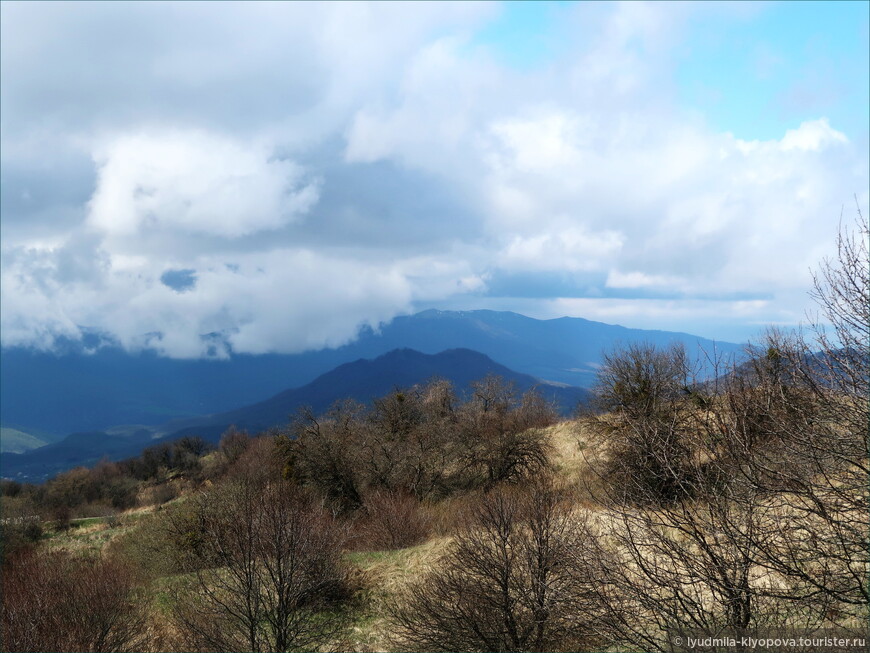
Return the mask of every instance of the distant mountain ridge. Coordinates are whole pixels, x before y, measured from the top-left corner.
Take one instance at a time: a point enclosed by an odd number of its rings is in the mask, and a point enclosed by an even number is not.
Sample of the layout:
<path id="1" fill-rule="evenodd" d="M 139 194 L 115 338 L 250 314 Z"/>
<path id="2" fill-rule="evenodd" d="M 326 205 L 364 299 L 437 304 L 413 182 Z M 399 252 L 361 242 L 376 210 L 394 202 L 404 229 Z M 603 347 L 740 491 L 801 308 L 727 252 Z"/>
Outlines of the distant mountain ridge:
<path id="1" fill-rule="evenodd" d="M 159 425 L 169 420 L 207 415 L 252 404 L 289 388 L 299 387 L 340 365 L 363 358 L 371 359 L 398 348 L 409 348 L 429 355 L 459 347 L 481 352 L 507 368 L 545 380 L 581 387 L 591 387 L 603 352 L 618 343 L 648 342 L 662 346 L 678 340 L 691 352 L 714 349 L 726 354 L 739 351 L 743 346 L 731 343 L 718 343 L 689 334 L 633 329 L 576 318 L 540 320 L 509 312 L 428 310 L 414 315 L 397 317 L 377 330 L 363 328 L 355 341 L 342 347 L 294 354 L 234 355 L 230 360 L 182 360 L 162 358 L 151 352 L 132 354 L 113 347 L 104 347 L 91 354 L 75 353 L 54 354 L 15 348 L 0 351 L 0 424 L 27 432 L 45 432 L 60 436 L 76 431 L 98 431 L 117 424 Z"/>
<path id="2" fill-rule="evenodd" d="M 156 430 L 139 429 L 122 436 L 98 432 L 75 433 L 58 442 L 21 454 L 0 454 L 0 473 L 5 477 L 42 481 L 49 476 L 79 465 L 90 465 L 105 457 L 116 460 L 136 455 L 145 447 L 171 441 L 187 435 L 197 435 L 215 443 L 230 424 L 254 433 L 274 426 L 286 425 L 303 405 L 311 407 L 315 413 L 325 412 L 335 401 L 350 398 L 366 403 L 397 388 L 408 388 L 438 378 L 450 380 L 461 397 L 467 393 L 471 382 L 493 373 L 514 384 L 520 393 L 535 387 L 547 399 L 555 402 L 564 414 L 570 413 L 591 394 L 582 388 L 543 384 L 533 377 L 510 370 L 480 353 L 465 349 L 454 349 L 431 355 L 408 349 L 397 349 L 372 360 L 362 359 L 342 365 L 302 387 L 286 390 L 265 400 L 237 409 L 203 417 L 171 421 Z"/>
<path id="3" fill-rule="evenodd" d="M 231 425 L 252 431 L 262 430 L 275 425 L 284 424 L 294 417 L 299 407 L 308 406 L 317 414 L 324 412 L 337 400 L 350 397 L 367 404 L 397 388 L 408 388 L 439 378 L 450 380 L 460 397 L 467 394 L 471 383 L 493 373 L 506 381 L 514 383 L 519 393 L 535 388 L 547 399 L 555 403 L 563 415 L 571 414 L 580 402 L 585 402 L 592 394 L 583 388 L 542 383 L 533 377 L 509 369 L 478 352 L 466 349 L 453 349 L 432 355 L 405 348 L 392 351 L 373 359 L 361 359 L 338 367 L 300 388 L 287 390 L 268 399 L 250 406 L 212 416 L 187 420 L 184 427 L 170 436 L 198 435 L 214 440 Z"/>

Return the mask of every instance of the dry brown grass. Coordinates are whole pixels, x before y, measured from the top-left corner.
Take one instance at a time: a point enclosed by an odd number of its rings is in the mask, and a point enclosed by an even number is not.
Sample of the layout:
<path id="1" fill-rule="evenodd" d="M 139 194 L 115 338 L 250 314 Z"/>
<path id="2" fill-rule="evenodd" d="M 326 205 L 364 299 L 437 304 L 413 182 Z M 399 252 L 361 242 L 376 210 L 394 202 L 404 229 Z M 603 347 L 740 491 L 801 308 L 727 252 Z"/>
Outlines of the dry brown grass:
<path id="1" fill-rule="evenodd" d="M 49 551 L 63 551 L 79 555 L 102 553 L 110 543 L 116 538 L 132 529 L 132 526 L 121 523 L 115 527 L 103 520 L 99 520 L 79 526 L 74 525 L 66 531 L 52 534 L 44 542 L 44 550 Z"/>
<path id="2" fill-rule="evenodd" d="M 350 631 L 342 641 L 332 643 L 336 650 L 368 652 L 390 650 L 391 643 L 385 611 L 391 599 L 402 594 L 409 583 L 419 578 L 435 567 L 457 532 L 467 524 L 466 517 L 482 499 L 483 491 L 473 491 L 419 506 L 431 525 L 431 538 L 421 544 L 398 550 L 347 553 L 347 559 L 360 570 L 363 585 L 357 615 Z M 568 420 L 544 429 L 555 484 L 571 496 L 575 506 L 575 515 L 600 539 L 604 551 L 625 560 L 627 574 L 640 574 L 637 564 L 629 561 L 619 537 L 635 520 L 626 521 L 599 499 L 604 495 L 605 485 L 597 471 L 607 462 L 608 439 L 582 420 Z M 119 515 L 121 525 L 112 527 L 102 522 L 89 523 L 48 539 L 46 543 L 48 549 L 76 552 L 101 551 L 114 539 L 135 527 L 135 515 L 154 511 L 156 506 L 143 506 Z M 173 650 L 179 640 L 165 612 L 154 603 L 150 611 L 148 630 L 153 650 Z M 785 523 L 795 516 L 794 500 L 783 493 L 768 497 L 759 507 L 765 514 L 760 526 L 769 527 L 774 523 Z M 760 569 L 752 569 L 752 586 L 787 590 L 788 584 L 779 575 Z M 663 534 L 686 547 L 687 553 L 695 553 L 693 544 L 680 542 L 682 535 L 669 531 Z M 713 603 L 709 588 L 698 586 L 697 595 L 703 604 Z M 844 625 L 855 619 L 851 614 L 844 614 L 835 619 Z M 179 488 L 181 496 L 172 502 L 184 501 L 187 488 Z M 654 629 L 652 616 L 639 614 L 637 618 L 647 620 Z"/>
<path id="3" fill-rule="evenodd" d="M 437 536 L 420 545 L 395 551 L 358 553 L 348 555 L 349 560 L 360 568 L 364 576 L 364 597 L 365 609 L 358 617 L 344 641 L 338 643 L 337 650 L 369 652 L 390 650 L 391 646 L 386 617 L 386 606 L 391 598 L 402 593 L 408 583 L 420 577 L 432 569 L 451 542 L 451 537 Z"/>
<path id="4" fill-rule="evenodd" d="M 596 434 L 583 419 L 560 422 L 546 430 L 551 453 L 550 460 L 556 485 L 569 492 L 580 507 L 597 510 L 601 505 L 600 499 L 604 485 L 598 470 L 602 469 L 607 456 L 607 447 L 600 435 Z"/>

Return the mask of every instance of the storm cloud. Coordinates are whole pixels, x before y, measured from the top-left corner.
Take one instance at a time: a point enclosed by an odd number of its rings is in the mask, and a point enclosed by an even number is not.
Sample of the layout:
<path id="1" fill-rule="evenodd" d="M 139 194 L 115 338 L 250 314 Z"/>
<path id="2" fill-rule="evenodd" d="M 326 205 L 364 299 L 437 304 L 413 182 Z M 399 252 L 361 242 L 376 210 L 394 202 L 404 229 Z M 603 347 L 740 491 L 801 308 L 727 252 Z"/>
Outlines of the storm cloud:
<path id="1" fill-rule="evenodd" d="M 696 112 L 681 105 L 675 87 L 676 55 L 694 13 L 721 12 L 724 20 L 747 20 L 737 8 L 635 3 L 560 7 L 560 51 L 531 67 L 517 67 L 478 36 L 504 9 L 491 3 L 4 3 L 2 7 L 2 344 L 51 348 L 56 339 L 95 330 L 130 349 L 149 348 L 173 357 L 227 356 L 234 352 L 291 352 L 343 344 L 366 326 L 424 307 L 507 308 L 543 317 L 571 314 L 638 326 L 688 329 L 723 338 L 722 324 L 794 323 L 804 316 L 810 268 L 830 251 L 842 207 L 857 191 L 860 206 L 868 205 L 867 133 L 852 133 L 814 112 L 767 141 L 715 129 Z"/>

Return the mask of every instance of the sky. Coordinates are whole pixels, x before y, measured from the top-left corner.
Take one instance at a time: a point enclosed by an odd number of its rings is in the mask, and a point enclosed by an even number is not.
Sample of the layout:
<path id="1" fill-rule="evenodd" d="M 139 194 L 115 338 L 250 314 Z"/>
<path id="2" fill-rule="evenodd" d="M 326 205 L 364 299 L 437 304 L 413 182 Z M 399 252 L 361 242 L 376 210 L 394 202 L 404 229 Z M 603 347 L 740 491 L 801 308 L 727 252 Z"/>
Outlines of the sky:
<path id="1" fill-rule="evenodd" d="M 427 308 L 509 310 L 544 319 L 568 315 L 639 328 L 677 330 L 733 342 L 755 337 L 768 325 L 794 326 L 812 316 L 811 272 L 833 250 L 839 225 L 868 210 L 870 178 L 869 2 L 677 3 L 652 2 L 364 3 L 1 2 L 0 15 L 0 336 L 3 345 L 52 349 L 56 343 L 96 333 L 133 351 L 148 349 L 175 358 L 225 357 L 235 353 L 295 352 L 347 343 L 360 329 Z"/>

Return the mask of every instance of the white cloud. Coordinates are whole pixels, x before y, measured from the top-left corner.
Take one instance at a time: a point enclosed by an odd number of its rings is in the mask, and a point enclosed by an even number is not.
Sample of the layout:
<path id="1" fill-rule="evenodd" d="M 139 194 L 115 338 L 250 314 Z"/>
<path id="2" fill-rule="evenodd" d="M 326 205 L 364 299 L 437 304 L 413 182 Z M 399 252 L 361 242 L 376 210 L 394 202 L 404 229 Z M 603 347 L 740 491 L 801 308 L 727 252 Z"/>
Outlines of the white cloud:
<path id="1" fill-rule="evenodd" d="M 392 158 L 410 166 L 456 178 L 476 168 L 477 162 L 467 158 L 476 134 L 511 83 L 502 70 L 482 53 L 468 47 L 463 38 L 445 37 L 424 46 L 410 58 L 397 76 L 396 89 L 391 98 L 377 95 L 362 106 L 353 117 L 346 132 L 346 161 L 351 162 L 372 162 Z"/>
<path id="2" fill-rule="evenodd" d="M 700 293 L 746 292 L 763 293 L 808 286 L 808 268 L 817 261 L 819 243 L 831 244 L 841 203 L 851 190 L 866 185 L 867 165 L 856 165 L 861 155 L 830 130 L 819 130 L 820 123 L 808 123 L 765 146 L 747 149 L 739 139 L 684 125 L 666 115 L 659 123 L 642 123 L 642 117 L 632 113 L 610 117 L 600 114 L 593 120 L 566 107 L 561 118 L 526 119 L 492 131 L 496 140 L 488 148 L 489 169 L 484 187 L 490 200 L 489 232 L 509 235 L 501 264 L 519 269 L 537 260 L 537 267 L 571 269 L 573 261 L 584 260 L 597 270 L 633 270 L 652 282 L 626 284 L 626 279 L 612 276 L 610 287 L 668 286 L 676 290 Z M 586 129 L 565 129 L 576 124 L 598 124 L 593 138 Z M 593 239 L 575 237 L 579 233 L 591 234 Z M 807 147 L 794 151 L 795 141 Z"/>
<path id="3" fill-rule="evenodd" d="M 849 142 L 844 134 L 832 128 L 826 118 L 821 118 L 817 120 L 805 122 L 796 130 L 788 130 L 781 142 L 782 151 L 799 150 L 818 151 L 829 145 L 839 143 L 845 143 Z"/>
<path id="4" fill-rule="evenodd" d="M 603 263 L 613 257 L 621 247 L 623 239 L 620 234 L 608 231 L 592 234 L 582 227 L 567 227 L 553 232 L 527 237 L 515 236 L 500 253 L 495 260 L 498 265 L 505 268 L 517 270 L 553 270 L 576 271 L 600 269 Z"/>
<path id="5" fill-rule="evenodd" d="M 628 272 L 622 272 L 618 270 L 611 270 L 608 274 L 605 284 L 607 288 L 652 288 L 656 287 L 665 288 L 671 288 L 678 287 L 682 284 L 682 280 L 678 277 L 672 277 L 656 275 L 650 275 L 643 272 L 636 271 Z"/>
<path id="6" fill-rule="evenodd" d="M 289 352 L 341 345 L 354 337 L 362 323 L 375 325 L 410 307 L 412 287 L 400 265 L 385 263 L 379 265 L 345 260 L 301 249 L 279 249 L 266 253 L 236 255 L 230 266 L 211 255 L 195 259 L 197 282 L 189 291 L 179 294 L 160 282 L 163 261 L 123 257 L 118 265 L 111 265 L 96 283 L 72 283 L 56 269 L 67 251 L 60 247 L 35 257 L 33 252 L 17 252 L 15 257 L 4 257 L 2 327 L 5 345 L 28 343 L 49 348 L 55 336 L 79 337 L 79 326 L 96 327 L 113 335 L 121 344 L 131 349 L 152 348 L 164 355 L 184 358 L 227 354 L 219 347 L 224 341 L 239 353 Z M 208 354 L 215 341 L 201 336 L 218 333 L 218 351 Z"/>
<path id="7" fill-rule="evenodd" d="M 117 136 L 98 146 L 95 155 L 98 171 L 97 187 L 89 205 L 88 224 L 110 235 L 132 236 L 144 229 L 207 234 L 230 238 L 281 227 L 307 212 L 318 199 L 318 183 L 304 180 L 302 168 L 290 161 L 274 159 L 268 149 L 197 131 L 165 131 L 157 133 L 136 133 Z"/>
<path id="8" fill-rule="evenodd" d="M 561 13 L 570 45 L 560 56 L 528 71 L 513 70 L 475 41 L 474 32 L 499 6 L 439 3 L 19 4 L 4 4 L 2 25 L 3 175 L 2 343 L 50 345 L 55 334 L 75 337 L 81 325 L 105 329 L 131 348 L 150 346 L 170 356 L 203 356 L 215 342 L 202 337 L 217 332 L 236 352 L 295 351 L 346 342 L 362 323 L 376 323 L 419 305 L 500 302 L 499 308 L 532 306 L 514 298 L 486 298 L 492 280 L 554 279 L 577 284 L 579 292 L 664 292 L 687 297 L 683 300 L 552 299 L 546 310 L 678 329 L 680 319 L 789 321 L 802 314 L 810 267 L 831 249 L 841 205 L 868 186 L 867 153 L 823 118 L 813 116 L 778 139 L 756 142 L 716 131 L 677 105 L 673 59 L 690 15 L 707 5 L 585 2 Z M 188 292 L 176 293 L 159 281 L 168 269 L 194 270 L 197 282 Z M 740 297 L 713 301 L 691 297 Z"/>
<path id="9" fill-rule="evenodd" d="M 509 149 L 513 165 L 520 171 L 526 172 L 551 173 L 567 166 L 575 166 L 579 164 L 582 156 L 582 150 L 587 149 L 596 128 L 588 116 L 571 116 L 560 112 L 546 113 L 536 120 L 519 120 L 515 119 L 498 122 L 491 127 L 493 134 Z"/>

